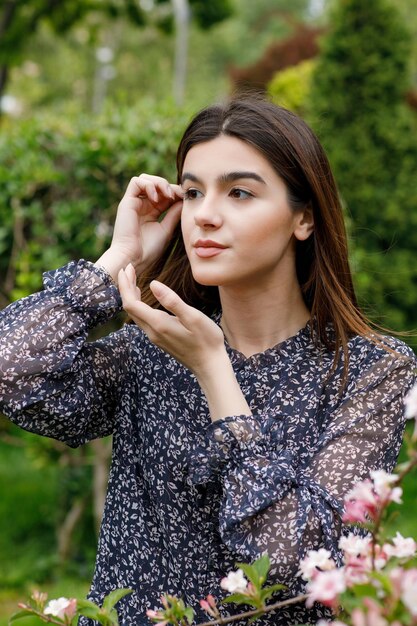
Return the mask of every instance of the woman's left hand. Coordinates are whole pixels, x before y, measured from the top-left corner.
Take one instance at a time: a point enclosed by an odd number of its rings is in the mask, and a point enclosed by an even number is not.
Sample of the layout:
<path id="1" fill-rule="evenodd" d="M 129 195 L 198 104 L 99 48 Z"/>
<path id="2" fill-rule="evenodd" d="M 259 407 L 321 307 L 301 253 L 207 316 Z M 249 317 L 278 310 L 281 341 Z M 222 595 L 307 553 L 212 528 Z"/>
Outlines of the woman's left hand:
<path id="1" fill-rule="evenodd" d="M 173 314 L 153 308 L 141 301 L 141 295 L 136 283 L 136 272 L 131 264 L 119 271 L 118 284 L 124 308 L 136 324 L 141 327 L 152 342 L 170 354 L 189 369 L 196 377 L 206 397 L 212 421 L 232 415 L 251 415 L 251 411 L 237 381 L 224 344 L 224 336 L 220 327 L 208 317 L 196 309 L 188 305 L 173 291 L 165 285 L 155 280 L 150 285 L 152 292 L 165 309 Z"/>
<path id="2" fill-rule="evenodd" d="M 150 287 L 153 293 L 162 306 L 173 315 L 161 310 L 153 308 L 141 301 L 141 294 L 136 282 L 136 274 L 132 265 L 128 265 L 125 270 L 119 272 L 118 283 L 124 309 L 138 326 L 142 328 L 151 341 L 170 354 L 194 373 L 198 379 L 214 371 L 216 367 L 216 360 L 221 359 L 227 354 L 225 349 L 223 332 L 217 324 L 200 311 L 186 304 L 175 292 L 165 285 L 157 281 L 152 281 Z"/>

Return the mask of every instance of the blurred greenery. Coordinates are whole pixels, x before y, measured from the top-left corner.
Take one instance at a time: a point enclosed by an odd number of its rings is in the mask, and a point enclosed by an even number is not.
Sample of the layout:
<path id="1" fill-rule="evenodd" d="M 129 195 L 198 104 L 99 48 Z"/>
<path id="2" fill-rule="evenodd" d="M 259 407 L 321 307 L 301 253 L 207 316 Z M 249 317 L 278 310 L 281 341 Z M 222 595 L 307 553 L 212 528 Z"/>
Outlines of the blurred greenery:
<path id="1" fill-rule="evenodd" d="M 0 246 L 0 291 L 3 301 L 20 297 L 40 288 L 42 270 L 59 266 L 72 258 L 96 259 L 109 244 L 118 202 L 131 176 L 143 170 L 174 179 L 175 152 L 181 130 L 188 119 L 188 114 L 164 105 L 150 109 L 140 106 L 109 111 L 92 119 L 88 116 L 80 118 L 73 125 L 68 118 L 51 121 L 43 116 L 25 120 L 20 124 L 9 128 L 0 135 Z"/>
<path id="2" fill-rule="evenodd" d="M 371 316 L 382 324 L 396 329 L 417 328 L 417 265 L 414 258 L 417 245 L 417 180 L 415 174 L 417 159 L 417 121 L 405 101 L 405 95 L 410 86 L 409 62 L 411 51 L 411 38 L 400 12 L 390 0 L 346 0 L 335 7 L 328 35 L 324 39 L 312 80 L 311 103 L 311 118 L 327 151 L 351 220 L 352 259 L 360 301 Z"/>
<path id="3" fill-rule="evenodd" d="M 277 73 L 267 88 L 273 100 L 303 115 L 316 130 L 327 151 L 345 206 L 351 241 L 351 261 L 360 303 L 368 315 L 379 324 L 398 331 L 417 328 L 417 266 L 415 262 L 417 214 L 417 181 L 415 174 L 417 159 L 417 117 L 407 104 L 406 95 L 412 87 L 412 76 L 410 70 L 411 38 L 400 10 L 389 0 L 374 0 L 364 3 L 359 0 L 346 0 L 340 3 L 334 2 L 327 33 L 322 39 L 321 53 L 316 60 L 305 62 Z M 410 343 L 416 348 L 416 337 L 410 337 Z"/>
<path id="4" fill-rule="evenodd" d="M 316 60 L 310 59 L 276 73 L 268 86 L 268 92 L 273 102 L 290 110 L 305 118 L 308 116 L 311 90 L 311 84 L 315 68 Z"/>
<path id="5" fill-rule="evenodd" d="M 175 106 L 172 95 L 174 40 L 168 2 L 139 2 L 144 18 L 138 23 L 123 10 L 128 0 L 104 3 L 119 5 L 119 12 L 86 12 L 62 30 L 52 19 L 40 19 L 27 37 L 15 47 L 0 46 L 0 64 L 6 60 L 11 69 L 6 93 L 16 99 L 15 115 L 3 115 L 0 131 L 0 306 L 40 288 L 42 272 L 56 267 L 73 258 L 96 259 L 109 244 L 117 205 L 130 177 L 144 170 L 173 179 L 177 143 L 185 124 L 198 108 L 228 94 L 231 90 L 230 69 L 258 62 L 268 45 L 289 36 L 300 20 L 327 28 L 320 57 L 279 73 L 268 87 L 273 98 L 302 114 L 314 125 L 326 145 L 344 199 L 352 242 L 352 261 L 362 302 L 379 321 L 394 328 L 417 327 L 417 266 L 415 262 L 417 206 L 417 146 L 415 114 L 405 106 L 405 92 L 417 86 L 417 13 L 414 0 L 328 0 L 317 14 L 309 0 L 268 0 L 192 1 L 195 19 L 191 22 L 185 106 Z M 51 590 L 51 597 L 81 593 L 87 588 L 93 565 L 96 540 L 92 512 L 88 505 L 72 542 L 73 561 L 65 567 L 57 559 L 57 534 L 65 511 L 91 481 L 93 451 L 69 451 L 63 464 L 63 453 L 49 441 L 22 432 L 2 420 L 0 430 L 0 620 L 14 609 L 9 602 L 24 598 L 34 584 Z M 404 506 L 398 510 L 399 531 L 417 536 L 415 477 L 409 477 Z"/>

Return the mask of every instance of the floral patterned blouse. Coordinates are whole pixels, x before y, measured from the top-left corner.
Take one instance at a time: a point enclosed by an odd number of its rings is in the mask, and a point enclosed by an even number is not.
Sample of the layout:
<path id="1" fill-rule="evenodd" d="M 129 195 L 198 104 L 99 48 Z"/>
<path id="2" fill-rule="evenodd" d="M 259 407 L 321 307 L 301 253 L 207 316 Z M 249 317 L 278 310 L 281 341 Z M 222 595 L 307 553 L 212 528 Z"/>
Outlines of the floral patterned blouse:
<path id="1" fill-rule="evenodd" d="M 83 260 L 46 274 L 44 290 L 10 305 L 0 313 L 0 398 L 2 411 L 15 423 L 28 430 L 78 446 L 94 438 L 113 434 L 113 453 L 106 505 L 102 524 L 91 598 L 99 602 L 113 588 L 129 587 L 135 590 L 118 604 L 122 626 L 149 625 L 146 609 L 159 607 L 162 591 L 180 596 L 197 611 L 196 622 L 208 619 L 199 608 L 199 600 L 209 593 L 221 598 L 220 581 L 240 561 L 250 561 L 267 551 L 272 561 L 271 581 L 288 585 L 282 597 L 290 597 L 304 590 L 298 571 L 299 558 L 309 549 L 327 547 L 337 560 L 344 493 L 376 467 L 392 470 L 399 450 L 404 426 L 403 397 L 414 381 L 415 354 L 399 340 L 387 338 L 391 352 L 359 336 L 351 338 L 348 383 L 340 394 L 344 358 L 332 372 L 333 354 L 313 342 L 308 325 L 283 343 L 247 358 L 226 344 L 238 381 L 254 416 L 233 416 L 211 423 L 206 400 L 193 374 L 150 341 L 133 323 L 98 341 L 87 342 L 88 330 L 113 317 L 121 308 L 120 294 L 105 271 Z M 319 604 L 308 610 L 302 603 L 258 619 L 257 625 L 313 624 L 327 612 Z"/>

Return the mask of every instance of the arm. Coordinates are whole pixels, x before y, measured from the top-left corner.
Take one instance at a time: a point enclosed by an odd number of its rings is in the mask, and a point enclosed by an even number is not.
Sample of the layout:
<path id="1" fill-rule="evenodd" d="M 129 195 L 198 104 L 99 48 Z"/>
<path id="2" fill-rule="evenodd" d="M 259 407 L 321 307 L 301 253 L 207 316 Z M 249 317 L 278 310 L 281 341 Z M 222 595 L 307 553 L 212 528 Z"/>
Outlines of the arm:
<path id="1" fill-rule="evenodd" d="M 280 420 L 263 415 L 248 417 L 231 417 L 210 426 L 205 445 L 194 452 L 190 460 L 190 474 L 194 483 L 204 483 L 210 480 L 221 480 L 223 484 L 223 497 L 219 522 L 221 536 L 227 546 L 245 560 L 252 560 L 265 551 L 269 553 L 273 566 L 272 573 L 279 582 L 294 583 L 300 558 L 309 550 L 325 546 L 339 560 L 337 545 L 342 528 L 343 499 L 354 483 L 368 476 L 372 469 L 392 470 L 399 450 L 403 429 L 403 397 L 413 382 L 415 361 L 410 358 L 402 360 L 386 353 L 363 373 L 337 409 L 329 417 L 327 426 L 313 450 L 302 451 L 297 461 L 283 445 L 280 430 Z"/>
<path id="2" fill-rule="evenodd" d="M 128 350 L 123 331 L 93 343 L 87 343 L 87 334 L 90 329 L 111 318 L 121 307 L 120 295 L 106 273 L 87 262 L 80 261 L 45 275 L 45 290 L 16 302 L 0 312 L 0 401 L 3 412 L 23 428 L 77 445 L 85 440 L 109 434 L 113 428 L 113 409 L 117 393 L 123 374 L 122 364 L 127 360 L 121 356 Z"/>
<path id="3" fill-rule="evenodd" d="M 45 275 L 45 290 L 13 304 L 0 313 L 0 404 L 5 414 L 22 427 L 47 436 L 55 437 L 75 446 L 93 438 L 109 434 L 113 431 L 114 410 L 126 367 L 129 327 L 97 342 L 87 343 L 87 334 L 90 329 L 112 317 L 121 307 L 120 296 L 115 283 L 119 269 L 132 261 L 137 268 L 144 268 L 155 260 L 169 241 L 180 214 L 181 205 L 179 188 L 158 177 L 142 175 L 132 179 L 119 206 L 111 246 L 94 266 L 82 261 Z M 164 219 L 160 219 L 162 212 L 167 212 Z"/>

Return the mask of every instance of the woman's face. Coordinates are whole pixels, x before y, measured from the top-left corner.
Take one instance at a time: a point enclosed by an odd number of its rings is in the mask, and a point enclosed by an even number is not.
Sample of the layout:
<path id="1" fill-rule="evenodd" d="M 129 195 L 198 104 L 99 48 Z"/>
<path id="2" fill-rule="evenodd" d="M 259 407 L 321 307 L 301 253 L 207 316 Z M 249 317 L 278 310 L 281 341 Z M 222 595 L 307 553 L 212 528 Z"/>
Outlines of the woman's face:
<path id="1" fill-rule="evenodd" d="M 269 163 L 255 148 L 236 138 L 222 135 L 214 139 L 194 146 L 187 154 L 184 164 L 182 178 L 182 187 L 185 193 L 181 221 L 183 238 L 194 278 L 199 284 L 223 286 L 242 286 L 249 288 L 251 284 L 269 284 L 276 281 L 277 287 L 284 278 L 295 277 L 295 239 L 307 239 L 313 229 L 309 213 L 291 210 L 288 203 L 286 185 Z"/>

